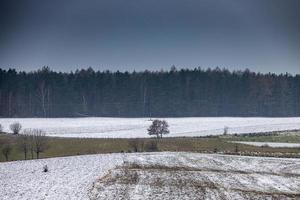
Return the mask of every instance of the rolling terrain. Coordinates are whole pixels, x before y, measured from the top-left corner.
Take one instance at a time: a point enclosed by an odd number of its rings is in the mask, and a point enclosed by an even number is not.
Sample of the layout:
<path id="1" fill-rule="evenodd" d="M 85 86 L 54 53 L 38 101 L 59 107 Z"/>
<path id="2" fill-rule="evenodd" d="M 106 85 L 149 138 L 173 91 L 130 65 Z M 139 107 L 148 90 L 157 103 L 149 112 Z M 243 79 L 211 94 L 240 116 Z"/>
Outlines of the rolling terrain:
<path id="1" fill-rule="evenodd" d="M 300 159 L 249 157 L 210 154 L 188 153 L 180 152 L 176 153 L 166 152 L 160 153 L 114 154 L 104 154 L 67 157 L 0 163 L 0 191 L 2 199 L 103 199 L 265 199 L 269 198 L 278 199 L 300 199 Z M 49 172 L 43 172 L 43 165 L 48 165 Z"/>

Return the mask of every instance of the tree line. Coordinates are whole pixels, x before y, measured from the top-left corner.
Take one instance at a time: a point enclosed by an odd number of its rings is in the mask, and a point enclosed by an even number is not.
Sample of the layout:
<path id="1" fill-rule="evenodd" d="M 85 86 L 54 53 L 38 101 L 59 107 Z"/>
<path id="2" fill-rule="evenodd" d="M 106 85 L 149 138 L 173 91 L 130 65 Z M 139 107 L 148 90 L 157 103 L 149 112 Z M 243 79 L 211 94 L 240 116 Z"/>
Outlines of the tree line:
<path id="1" fill-rule="evenodd" d="M 91 116 L 114 117 L 164 117 L 223 116 L 258 116 L 277 117 L 300 116 L 300 75 L 255 73 L 248 70 L 240 71 L 231 71 L 219 68 L 211 69 L 182 69 L 178 70 L 174 67 L 166 71 L 120 72 L 102 71 L 95 71 L 91 68 L 78 70 L 68 73 L 53 71 L 46 66 L 39 70 L 31 72 L 18 72 L 14 69 L 4 70 L 0 68 L 0 117 L 82 117 Z"/>

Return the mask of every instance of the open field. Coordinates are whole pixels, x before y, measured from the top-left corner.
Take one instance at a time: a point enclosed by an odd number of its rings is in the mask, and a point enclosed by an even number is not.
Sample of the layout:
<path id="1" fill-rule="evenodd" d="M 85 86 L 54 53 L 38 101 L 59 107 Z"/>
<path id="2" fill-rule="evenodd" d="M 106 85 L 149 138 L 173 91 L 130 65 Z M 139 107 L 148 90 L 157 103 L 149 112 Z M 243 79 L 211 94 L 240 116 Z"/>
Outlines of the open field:
<path id="1" fill-rule="evenodd" d="M 300 144 L 298 143 L 285 143 L 269 142 L 253 142 L 237 141 L 232 141 L 233 143 L 242 144 L 251 145 L 261 147 L 265 147 L 267 146 L 275 148 L 277 147 L 280 148 L 286 148 L 284 147 L 291 148 L 300 148 Z"/>
<path id="2" fill-rule="evenodd" d="M 116 154 L 107 154 L 67 157 L 0 163 L 0 188 L 1 198 L 5 200 L 18 199 L 106 199 L 139 199 L 264 199 L 268 198 L 279 199 L 300 199 L 300 160 L 294 159 L 251 157 L 177 152 L 179 153 L 162 152 L 160 153 Z M 44 165 L 48 166 L 49 172 L 41 172 Z"/>
<path id="3" fill-rule="evenodd" d="M 300 130 L 296 130 L 292 131 L 281 131 L 275 132 L 259 133 L 251 134 L 233 135 L 229 135 L 225 138 L 227 138 L 234 141 L 235 140 L 249 142 L 266 142 L 285 143 L 300 143 Z"/>
<path id="4" fill-rule="evenodd" d="M 10 132 L 9 125 L 17 121 L 21 123 L 24 129 L 29 128 L 38 128 L 44 130 L 48 136 L 61 137 L 99 138 L 132 138 L 141 137 L 139 138 L 149 137 L 147 134 L 147 129 L 152 122 L 147 118 L 103 118 L 99 117 L 97 118 L 0 118 L 0 123 L 4 128 L 4 132 Z M 300 118 L 250 118 L 218 117 L 204 118 L 199 117 L 195 118 L 166 118 L 166 119 L 170 126 L 170 133 L 167 137 L 187 137 L 211 135 L 215 135 L 222 134 L 225 126 L 229 128 L 229 133 L 233 134 L 261 132 L 266 132 L 288 130 L 300 129 Z"/>
<path id="5" fill-rule="evenodd" d="M 179 151 L 198 152 L 215 153 L 238 154 L 246 155 L 269 156 L 292 157 L 300 157 L 300 148 L 277 147 L 273 148 L 265 146 L 261 147 L 243 144 L 236 144 L 231 141 L 260 141 L 261 137 L 266 141 L 277 142 L 288 142 L 292 144 L 300 141 L 300 134 L 296 133 L 291 134 L 283 134 L 263 136 L 257 136 L 252 137 L 241 135 L 232 135 L 197 138 L 188 137 L 180 138 L 164 138 L 159 140 L 147 138 L 132 139 L 112 138 L 74 138 L 48 137 L 48 149 L 40 155 L 44 158 L 66 156 L 92 154 L 107 153 L 131 152 L 140 151 L 138 152 L 151 151 Z M 12 151 L 9 156 L 9 160 L 20 160 L 24 159 L 24 155 L 18 148 L 17 141 L 18 137 L 10 134 L 0 134 L 0 143 L 5 141 L 10 143 L 12 147 Z M 149 146 L 151 143 L 157 141 L 157 149 L 150 149 Z M 5 161 L 5 157 L 0 153 L 0 161 Z M 29 151 L 28 159 L 32 158 Z M 35 154 L 33 154 L 33 158 L 36 158 Z M 137 149 L 133 146 L 136 145 Z"/>

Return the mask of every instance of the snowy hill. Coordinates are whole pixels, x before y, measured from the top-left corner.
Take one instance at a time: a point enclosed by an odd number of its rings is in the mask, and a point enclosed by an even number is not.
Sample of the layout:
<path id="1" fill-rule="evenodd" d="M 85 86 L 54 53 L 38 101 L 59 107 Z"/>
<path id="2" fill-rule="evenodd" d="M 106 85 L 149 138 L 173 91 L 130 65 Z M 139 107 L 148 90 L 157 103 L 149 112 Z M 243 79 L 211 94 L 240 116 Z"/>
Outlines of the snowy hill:
<path id="1" fill-rule="evenodd" d="M 160 153 L 120 154 L 110 154 L 79 156 L 0 163 L 0 189 L 1 199 L 9 200 L 14 199 L 103 199 L 119 199 L 129 197 L 133 199 L 196 199 L 200 196 L 207 199 L 215 198 L 232 199 L 241 199 L 275 197 L 287 199 L 295 199 L 300 197 L 300 172 L 300 160 L 294 159 L 265 158 L 257 157 L 246 157 L 223 155 L 188 153 L 177 153 L 164 152 Z M 43 172 L 43 165 L 48 165 L 49 172 Z"/>

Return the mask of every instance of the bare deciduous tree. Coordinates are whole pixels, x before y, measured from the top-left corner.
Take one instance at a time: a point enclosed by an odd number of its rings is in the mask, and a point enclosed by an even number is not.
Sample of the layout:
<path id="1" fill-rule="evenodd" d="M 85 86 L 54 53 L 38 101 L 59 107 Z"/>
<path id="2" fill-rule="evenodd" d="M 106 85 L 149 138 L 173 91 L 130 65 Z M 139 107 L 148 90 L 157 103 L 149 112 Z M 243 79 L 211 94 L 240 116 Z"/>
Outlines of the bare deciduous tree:
<path id="1" fill-rule="evenodd" d="M 28 136 L 29 138 L 29 148 L 31 155 L 31 159 L 34 159 L 34 151 L 35 147 L 34 142 L 34 137 L 32 133 Z"/>
<path id="2" fill-rule="evenodd" d="M 48 147 L 48 140 L 45 134 L 45 132 L 39 129 L 25 129 L 22 135 L 19 135 L 18 140 L 18 145 L 20 150 L 23 151 L 25 160 L 27 159 L 27 155 L 29 151 L 31 153 L 31 157 L 33 160 L 34 156 L 34 152 L 36 154 L 36 158 L 39 159 L 40 153 L 44 152 Z"/>
<path id="3" fill-rule="evenodd" d="M 37 159 L 39 159 L 39 157 L 40 153 L 44 152 L 48 147 L 48 140 L 45 134 L 45 132 L 39 129 L 34 129 L 32 130 L 33 140 L 33 149 L 36 154 Z"/>
<path id="4" fill-rule="evenodd" d="M 11 152 L 12 149 L 10 144 L 8 143 L 7 143 L 3 146 L 2 150 L 2 154 L 6 157 L 5 158 L 7 162 L 9 160 L 9 156 Z"/>
<path id="5" fill-rule="evenodd" d="M 162 138 L 163 135 L 168 134 L 169 134 L 169 130 L 168 127 L 169 127 L 168 123 L 164 120 L 160 120 L 156 119 L 157 120 L 154 120 L 148 129 L 148 134 L 151 135 L 156 135 L 157 138 Z"/>
<path id="6" fill-rule="evenodd" d="M 30 148 L 31 143 L 30 142 L 30 137 L 31 139 L 30 132 L 29 130 L 24 130 L 23 134 L 20 134 L 17 139 L 17 142 L 19 150 L 20 150 L 24 153 L 24 157 L 25 161 L 27 159 L 27 155 Z"/>
<path id="7" fill-rule="evenodd" d="M 13 133 L 14 134 L 19 134 L 20 130 L 22 129 L 22 125 L 18 122 L 16 122 L 10 125 L 10 129 Z"/>

